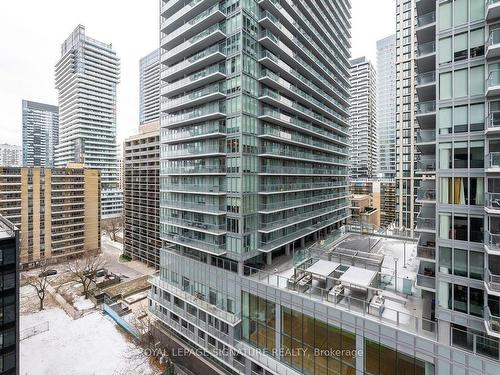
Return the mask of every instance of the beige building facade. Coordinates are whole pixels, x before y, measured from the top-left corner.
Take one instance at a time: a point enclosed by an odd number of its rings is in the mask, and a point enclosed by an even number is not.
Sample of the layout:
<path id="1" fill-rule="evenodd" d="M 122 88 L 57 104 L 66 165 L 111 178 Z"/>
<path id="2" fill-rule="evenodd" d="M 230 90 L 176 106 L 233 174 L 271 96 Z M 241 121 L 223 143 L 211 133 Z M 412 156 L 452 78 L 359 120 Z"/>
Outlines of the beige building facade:
<path id="1" fill-rule="evenodd" d="M 85 168 L 80 164 L 68 164 L 67 168 L 19 167 L 0 167 L 0 213 L 20 228 L 20 262 L 23 267 L 36 266 L 41 260 L 46 259 L 57 261 L 77 256 L 87 252 L 100 250 L 100 174 L 98 170 Z"/>

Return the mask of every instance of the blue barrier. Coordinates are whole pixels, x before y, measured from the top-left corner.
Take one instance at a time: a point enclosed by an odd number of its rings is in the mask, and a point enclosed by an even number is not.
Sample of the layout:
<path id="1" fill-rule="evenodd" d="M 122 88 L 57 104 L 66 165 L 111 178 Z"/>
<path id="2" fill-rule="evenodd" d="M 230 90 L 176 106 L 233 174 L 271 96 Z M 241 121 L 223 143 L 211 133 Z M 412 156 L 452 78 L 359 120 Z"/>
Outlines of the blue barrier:
<path id="1" fill-rule="evenodd" d="M 119 325 L 135 337 L 139 339 L 140 335 L 139 331 L 128 322 L 118 315 L 117 312 L 112 309 L 109 305 L 105 304 L 103 304 L 103 311 L 108 315 Z"/>

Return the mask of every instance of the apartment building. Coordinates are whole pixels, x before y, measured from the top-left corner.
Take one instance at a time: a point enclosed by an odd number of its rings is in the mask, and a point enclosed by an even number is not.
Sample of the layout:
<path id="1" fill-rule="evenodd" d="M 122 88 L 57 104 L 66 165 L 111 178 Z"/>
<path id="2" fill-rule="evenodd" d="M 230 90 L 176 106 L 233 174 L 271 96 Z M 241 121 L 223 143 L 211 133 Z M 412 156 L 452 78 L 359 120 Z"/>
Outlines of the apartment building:
<path id="1" fill-rule="evenodd" d="M 15 375 L 19 373 L 19 343 L 20 339 L 19 332 L 19 279 L 19 231 L 12 223 L 0 215 L 0 277 L 2 281 L 2 287 L 0 293 L 0 306 L 2 313 L 2 320 L 0 324 L 0 334 L 2 338 L 0 345 L 0 374 L 5 375 Z"/>
<path id="2" fill-rule="evenodd" d="M 150 309 L 157 329 L 180 338 L 195 350 L 202 350 L 227 373 L 254 374 L 318 374 L 333 373 L 356 374 L 432 374 L 462 365 L 452 361 L 461 355 L 469 371 L 472 363 L 486 373 L 494 371 L 493 362 L 438 342 L 435 322 L 422 318 L 423 305 L 417 296 L 405 296 L 399 289 L 411 279 L 388 288 L 379 280 L 388 280 L 381 272 L 382 257 L 378 254 L 338 253 L 332 249 L 342 235 L 341 228 L 349 216 L 348 181 L 348 117 L 350 25 L 350 1 L 262 1 L 202 1 L 186 4 L 180 1 L 162 1 L 160 11 L 162 78 L 160 223 L 162 243 L 159 273 L 151 277 Z M 380 309 L 384 289 L 396 288 L 395 296 Z M 366 293 L 363 300 L 350 293 Z"/>
<path id="3" fill-rule="evenodd" d="M 162 245 L 159 235 L 160 201 L 160 125 L 158 121 L 140 125 L 138 134 L 126 139 L 124 143 L 124 237 L 124 254 L 134 260 L 138 260 L 156 268 L 160 266 L 160 249 Z"/>
<path id="4" fill-rule="evenodd" d="M 54 154 L 56 145 L 59 143 L 59 111 L 57 106 L 30 101 L 22 100 L 22 124 L 23 166 L 28 167 L 39 166 L 50 167 L 54 166 Z"/>
<path id="5" fill-rule="evenodd" d="M 481 347 L 498 348 L 500 335 L 500 255 L 498 251 L 499 215 L 497 199 L 499 165 L 496 149 L 500 143 L 497 120 L 497 108 L 500 103 L 500 83 L 498 71 L 500 64 L 500 40 L 497 28 L 500 22 L 500 5 L 496 2 L 463 1 L 450 2 L 421 1 L 417 3 L 417 65 L 416 88 L 419 102 L 416 108 L 419 130 L 416 134 L 416 145 L 425 163 L 421 165 L 422 181 L 417 195 L 421 208 L 417 221 L 417 230 L 420 235 L 417 253 L 420 261 L 417 285 L 422 291 L 423 297 L 432 300 L 432 316 L 439 322 L 440 330 L 451 337 L 451 345 L 462 345 L 468 350 L 480 351 L 466 336 L 476 334 Z M 498 357 L 497 349 L 492 349 L 493 355 Z"/>
<path id="6" fill-rule="evenodd" d="M 396 138 L 396 173 L 397 195 L 397 225 L 412 230 L 414 229 L 420 205 L 416 199 L 416 191 L 420 185 L 421 167 L 428 165 L 428 160 L 420 156 L 415 144 L 416 131 L 419 124 L 415 118 L 416 106 L 416 93 L 415 89 L 416 81 L 416 67 L 415 61 L 417 53 L 416 46 L 415 22 L 416 18 L 416 0 L 397 0 L 396 5 Z"/>
<path id="7" fill-rule="evenodd" d="M 377 218 L 372 223 L 381 228 L 386 228 L 395 224 L 396 216 L 396 197 L 395 190 L 396 192 L 395 180 L 387 180 L 383 179 L 375 180 L 351 180 L 351 193 L 358 196 L 367 197 L 369 202 L 368 207 L 375 209 Z M 362 201 L 365 202 L 366 198 Z"/>
<path id="8" fill-rule="evenodd" d="M 159 121 L 160 117 L 160 51 L 157 49 L 141 59 L 140 64 L 140 124 L 148 123 L 155 121 Z"/>
<path id="9" fill-rule="evenodd" d="M 90 168 L 99 169 L 101 173 L 101 207 L 103 219 L 121 215 L 122 207 L 122 192 L 119 188 L 119 166 L 117 161 L 118 153 L 116 138 L 116 92 L 119 81 L 120 67 L 120 61 L 111 45 L 86 36 L 84 25 L 78 25 L 61 46 L 61 57 L 55 66 L 56 86 L 58 92 L 60 117 L 59 136 L 59 143 L 56 148 L 56 166 L 63 167 L 72 162 L 83 163 Z"/>
<path id="10" fill-rule="evenodd" d="M 0 166 L 22 166 L 22 147 L 17 145 L 13 145 L 5 143 L 1 143 L 0 146 Z"/>
<path id="11" fill-rule="evenodd" d="M 351 84 L 350 113 L 350 174 L 352 178 L 370 178 L 375 177 L 378 169 L 378 145 L 377 122 L 376 97 L 376 72 L 371 62 L 365 57 L 360 57 L 351 60 L 351 73 L 350 80 Z"/>
<path id="12" fill-rule="evenodd" d="M 382 178 L 393 179 L 396 177 L 396 36 L 395 34 L 377 41 L 377 78 L 376 82 L 377 104 L 377 120 L 378 142 L 379 168 L 378 173 Z"/>
<path id="13" fill-rule="evenodd" d="M 20 231 L 20 261 L 23 267 L 30 267 L 45 259 L 56 261 L 62 260 L 81 255 L 86 252 L 100 252 L 100 171 L 86 168 L 79 164 L 70 164 L 65 168 L 21 167 L 0 167 L 0 214 L 17 226 Z"/>

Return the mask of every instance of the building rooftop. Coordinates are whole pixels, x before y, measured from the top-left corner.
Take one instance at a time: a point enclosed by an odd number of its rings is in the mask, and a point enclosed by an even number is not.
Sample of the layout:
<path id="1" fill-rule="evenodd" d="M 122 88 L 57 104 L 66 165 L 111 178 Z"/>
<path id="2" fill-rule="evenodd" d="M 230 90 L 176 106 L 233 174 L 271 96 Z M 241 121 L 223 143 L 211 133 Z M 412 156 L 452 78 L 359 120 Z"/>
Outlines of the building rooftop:
<path id="1" fill-rule="evenodd" d="M 427 336 L 435 337 L 436 333 L 434 322 L 423 318 L 422 314 L 425 304 L 421 296 L 421 291 L 414 286 L 418 270 L 418 261 L 416 257 L 416 242 L 410 239 L 386 238 L 373 235 L 346 233 L 332 241 L 328 238 L 322 239 L 309 246 L 290 255 L 283 255 L 272 259 L 272 264 L 266 266 L 261 270 L 252 270 L 251 277 L 270 285 L 317 300 L 327 305 L 331 305 L 370 317 L 376 320 Z"/>

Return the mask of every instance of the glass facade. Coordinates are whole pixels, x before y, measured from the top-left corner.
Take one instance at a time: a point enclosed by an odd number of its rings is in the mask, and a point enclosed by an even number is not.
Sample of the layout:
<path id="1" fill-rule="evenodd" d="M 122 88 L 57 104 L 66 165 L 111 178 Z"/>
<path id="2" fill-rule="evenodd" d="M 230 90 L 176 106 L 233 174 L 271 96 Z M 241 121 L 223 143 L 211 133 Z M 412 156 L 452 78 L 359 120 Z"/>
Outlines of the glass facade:
<path id="1" fill-rule="evenodd" d="M 17 230 L 12 223 L 0 216 L 0 279 L 1 283 L 0 298 L 0 314 L 1 318 L 0 325 L 0 374 L 11 375 L 17 374 L 19 370 L 19 283 L 18 265 L 19 259 L 18 243 L 19 239 Z"/>

